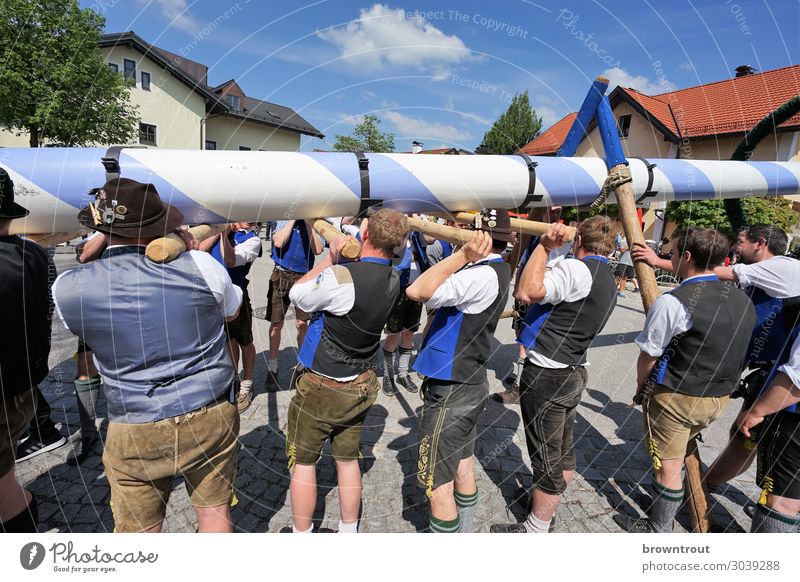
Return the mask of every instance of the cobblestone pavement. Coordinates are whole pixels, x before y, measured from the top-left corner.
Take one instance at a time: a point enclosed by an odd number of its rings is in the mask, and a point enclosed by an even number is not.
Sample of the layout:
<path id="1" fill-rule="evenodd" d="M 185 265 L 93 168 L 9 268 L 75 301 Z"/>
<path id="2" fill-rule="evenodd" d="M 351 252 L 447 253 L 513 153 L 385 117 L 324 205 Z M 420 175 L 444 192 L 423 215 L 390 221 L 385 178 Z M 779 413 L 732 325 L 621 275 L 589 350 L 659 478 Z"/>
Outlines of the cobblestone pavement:
<path id="1" fill-rule="evenodd" d="M 639 514 L 648 478 L 648 459 L 641 445 L 641 410 L 628 406 L 634 389 L 636 349 L 633 340 L 645 321 L 639 295 L 630 292 L 619 303 L 608 325 L 590 349 L 589 384 L 578 413 L 575 431 L 578 470 L 557 511 L 556 532 L 620 532 L 611 516 L 616 511 Z M 291 320 L 284 327 L 280 363 L 281 392 L 264 392 L 268 322 L 256 318 L 254 328 L 258 357 L 255 376 L 256 395 L 251 408 L 242 415 L 239 464 L 236 482 L 237 505 L 232 512 L 237 532 L 277 532 L 291 525 L 284 437 L 289 399 L 288 382 L 297 347 Z M 422 530 L 427 522 L 427 502 L 413 481 L 416 464 L 416 420 L 421 404 L 420 395 L 405 392 L 391 399 L 381 393 L 369 415 L 362 438 L 363 500 L 361 532 L 410 532 Z M 39 497 L 42 531 L 112 532 L 113 526 L 108 487 L 98 447 L 95 455 L 78 468 L 65 464 L 68 445 L 18 464 L 19 480 Z M 491 400 L 479 423 L 479 434 L 475 454 L 480 497 L 475 526 L 484 533 L 493 522 L 515 521 L 525 516 L 531 477 L 519 407 L 506 407 Z M 53 417 L 64 435 L 73 435 L 79 426 L 73 386 L 75 339 L 58 322 L 54 324 L 50 374 L 41 387 L 53 409 Z M 736 532 L 749 530 L 749 521 L 741 507 L 758 495 L 752 470 L 733 482 L 723 496 L 712 495 L 714 521 L 719 531 Z M 333 460 L 327 447 L 318 468 L 319 496 L 315 520 L 317 528 L 337 529 L 338 503 Z M 517 351 L 508 319 L 499 324 L 488 370 L 492 392 L 498 391 Z M 169 504 L 166 532 L 193 532 L 197 521 L 182 482 L 177 479 Z M 734 401 L 723 417 L 705 433 L 700 455 L 707 465 L 719 452 L 740 404 Z M 251 271 L 250 296 L 255 310 L 265 304 L 267 283 L 273 263 L 262 257 Z M 59 252 L 55 258 L 60 271 L 77 266 L 70 254 Z M 685 509 L 679 514 L 677 532 L 689 527 L 689 516 Z M 101 397 L 100 414 L 105 432 L 105 403 Z"/>

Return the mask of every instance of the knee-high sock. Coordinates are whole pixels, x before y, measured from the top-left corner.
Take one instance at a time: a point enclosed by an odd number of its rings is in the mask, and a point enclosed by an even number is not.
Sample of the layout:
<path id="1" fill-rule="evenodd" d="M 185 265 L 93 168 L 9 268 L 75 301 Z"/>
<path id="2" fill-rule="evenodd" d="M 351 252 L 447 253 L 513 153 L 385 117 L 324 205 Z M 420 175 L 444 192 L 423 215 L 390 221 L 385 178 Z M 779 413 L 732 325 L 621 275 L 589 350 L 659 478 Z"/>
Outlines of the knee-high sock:
<path id="1" fill-rule="evenodd" d="M 751 533 L 796 533 L 800 522 L 800 517 L 784 514 L 777 511 L 764 505 L 758 504 L 752 520 L 751 529 Z"/>
<path id="2" fill-rule="evenodd" d="M 458 516 L 453 520 L 442 520 L 431 515 L 429 523 L 431 533 L 459 533 L 461 529 L 459 517 Z"/>
<path id="3" fill-rule="evenodd" d="M 649 522 L 654 531 L 658 533 L 663 533 L 672 532 L 674 519 L 679 509 L 684 497 L 684 489 L 675 490 L 667 488 L 657 482 L 653 482 L 653 487 L 654 497 L 648 513 Z"/>
<path id="4" fill-rule="evenodd" d="M 397 372 L 398 377 L 405 377 L 409 375 L 409 369 L 410 361 L 412 353 L 412 349 L 408 349 L 400 347 L 398 351 L 399 351 L 398 361 Z"/>
<path id="5" fill-rule="evenodd" d="M 476 489 L 476 492 L 470 495 L 463 494 L 457 491 L 453 492 L 457 508 L 459 519 L 461 523 L 461 533 L 474 533 L 474 525 L 475 511 L 478 499 L 478 493 Z"/>
<path id="6" fill-rule="evenodd" d="M 101 380 L 99 376 L 84 380 L 76 380 L 74 381 L 81 427 L 81 439 L 85 441 L 88 440 L 93 441 L 97 436 L 96 420 L 97 416 L 96 410 L 101 386 Z"/>
<path id="7" fill-rule="evenodd" d="M 389 352 L 385 350 L 383 351 L 384 363 L 384 377 L 389 376 L 394 376 L 395 372 L 395 356 L 396 352 Z"/>

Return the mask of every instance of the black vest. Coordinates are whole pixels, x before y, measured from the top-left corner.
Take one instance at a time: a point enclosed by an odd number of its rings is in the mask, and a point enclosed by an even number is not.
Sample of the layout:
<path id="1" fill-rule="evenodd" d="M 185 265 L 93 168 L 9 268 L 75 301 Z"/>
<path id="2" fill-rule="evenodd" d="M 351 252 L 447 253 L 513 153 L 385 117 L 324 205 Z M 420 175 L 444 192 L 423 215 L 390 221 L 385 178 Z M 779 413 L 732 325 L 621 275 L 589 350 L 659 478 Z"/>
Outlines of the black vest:
<path id="1" fill-rule="evenodd" d="M 684 304 L 690 312 L 692 324 L 689 330 L 674 337 L 658 360 L 649 379 L 680 393 L 701 397 L 718 397 L 728 395 L 738 386 L 744 365 L 751 333 L 756 322 L 755 311 L 749 297 L 732 282 L 718 280 L 713 274 L 688 281 L 670 292 Z"/>
<path id="2" fill-rule="evenodd" d="M 479 314 L 466 314 L 455 307 L 438 308 L 430 330 L 425 338 L 414 365 L 414 369 L 427 377 L 466 384 L 477 384 L 486 381 L 485 365 L 490 355 L 491 338 L 494 334 L 500 314 L 507 301 L 511 274 L 509 266 L 500 258 L 488 262 L 484 261 L 465 267 L 470 268 L 486 265 L 494 269 L 498 282 L 498 295 L 490 306 Z"/>
<path id="3" fill-rule="evenodd" d="M 592 278 L 590 293 L 585 298 L 572 302 L 564 302 L 556 304 L 533 305 L 528 309 L 525 319 L 525 326 L 520 334 L 518 342 L 540 355 L 564 365 L 582 365 L 586 363 L 586 352 L 594 338 L 604 327 L 615 307 L 618 290 L 606 258 L 598 256 L 590 256 L 582 259 L 589 270 Z"/>
<path id="4" fill-rule="evenodd" d="M 365 259 L 360 261 L 337 266 L 348 270 L 352 281 L 355 297 L 353 307 L 347 314 L 339 316 L 324 312 L 315 313 L 298 356 L 298 360 L 309 369 L 332 378 L 345 378 L 358 375 L 370 369 L 375 369 L 381 333 L 400 293 L 399 276 L 391 266 L 389 260 Z"/>
<path id="5" fill-rule="evenodd" d="M 40 383 L 48 374 L 48 360 L 50 349 L 52 304 L 50 294 L 50 287 L 55 275 L 55 270 L 44 249 L 32 242 L 14 235 L 0 238 L 0 304 L 2 308 L 0 319 L 0 391 L 5 401 Z"/>

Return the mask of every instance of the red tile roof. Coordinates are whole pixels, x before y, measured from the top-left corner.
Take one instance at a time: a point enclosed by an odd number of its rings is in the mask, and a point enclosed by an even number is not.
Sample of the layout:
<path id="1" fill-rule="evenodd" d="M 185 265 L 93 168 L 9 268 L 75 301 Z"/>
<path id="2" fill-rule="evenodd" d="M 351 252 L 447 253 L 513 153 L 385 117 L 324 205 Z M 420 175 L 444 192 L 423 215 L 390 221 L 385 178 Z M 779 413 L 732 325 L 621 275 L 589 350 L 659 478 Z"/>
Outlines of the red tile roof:
<path id="1" fill-rule="evenodd" d="M 520 150 L 520 152 L 529 155 L 551 155 L 556 153 L 563 143 L 578 113 L 573 112 L 561 119 L 548 129 L 535 138 Z"/>
<path id="2" fill-rule="evenodd" d="M 800 64 L 787 67 L 656 95 L 649 96 L 630 88 L 619 87 L 611 93 L 612 107 L 619 99 L 628 100 L 642 109 L 662 131 L 674 140 L 683 137 L 705 137 L 746 132 L 772 111 L 793 97 L 800 95 Z M 525 146 L 521 151 L 529 155 L 543 155 L 554 154 L 563 143 L 576 114 L 571 113 Z M 781 129 L 800 128 L 800 113 L 783 123 Z"/>

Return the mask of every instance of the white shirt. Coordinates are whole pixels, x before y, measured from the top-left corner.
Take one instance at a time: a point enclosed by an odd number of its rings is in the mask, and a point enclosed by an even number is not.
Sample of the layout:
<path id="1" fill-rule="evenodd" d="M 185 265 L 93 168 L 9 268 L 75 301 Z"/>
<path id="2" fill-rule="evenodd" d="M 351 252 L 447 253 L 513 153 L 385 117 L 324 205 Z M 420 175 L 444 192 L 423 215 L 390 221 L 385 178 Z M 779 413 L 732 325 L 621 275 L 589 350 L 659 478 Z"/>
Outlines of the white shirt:
<path id="1" fill-rule="evenodd" d="M 592 285 L 592 277 L 589 269 L 583 260 L 575 259 L 567 259 L 562 256 L 558 256 L 548 262 L 548 270 L 545 271 L 543 284 L 545 289 L 545 296 L 538 304 L 543 305 L 550 304 L 555 305 L 565 302 L 573 302 L 583 299 L 589 295 Z M 528 360 L 540 367 L 552 369 L 568 368 L 568 365 L 555 361 L 529 349 L 527 353 Z"/>
<path id="2" fill-rule="evenodd" d="M 800 388 L 800 337 L 799 335 L 792 345 L 790 358 L 787 362 L 778 368 L 778 371 L 787 375 L 796 388 Z"/>
<path id="3" fill-rule="evenodd" d="M 692 319 L 688 307 L 682 302 L 670 293 L 665 293 L 656 299 L 647 314 L 644 328 L 635 341 L 642 351 L 654 357 L 660 357 L 674 336 L 689 330 L 692 325 Z M 684 283 L 689 282 L 701 276 L 699 275 L 685 279 Z"/>
<path id="4" fill-rule="evenodd" d="M 253 262 L 258 258 L 261 247 L 261 241 L 258 236 L 254 236 L 233 247 L 235 258 L 235 266 L 239 267 Z M 238 232 L 251 232 L 246 230 L 241 230 Z"/>
<path id="5" fill-rule="evenodd" d="M 483 312 L 490 307 L 497 297 L 499 290 L 499 281 L 493 268 L 488 265 L 481 265 L 474 267 L 461 269 L 446 279 L 436 290 L 432 296 L 425 304 L 427 308 L 436 309 L 447 307 L 455 307 L 460 311 L 466 314 L 475 314 Z M 500 254 L 490 253 L 485 260 L 501 259 Z"/>
<path id="6" fill-rule="evenodd" d="M 232 283 L 226 269 L 208 253 L 194 250 L 189 252 L 197 267 L 216 300 L 223 317 L 231 317 L 237 313 L 242 301 L 242 292 L 240 288 Z M 65 273 L 61 273 L 55 281 L 52 288 L 52 295 L 56 299 L 56 287 Z M 55 308 L 58 315 L 65 327 L 69 330 L 56 300 Z M 114 245 L 107 248 L 113 248 L 120 245 Z"/>
<path id="7" fill-rule="evenodd" d="M 732 267 L 742 287 L 757 287 L 766 292 L 769 296 L 781 299 L 800 296 L 800 261 L 787 256 L 776 256 L 766 260 L 751 264 L 736 264 Z"/>
<path id="8" fill-rule="evenodd" d="M 289 294 L 290 301 L 298 308 L 308 313 L 325 311 L 337 316 L 345 315 L 352 309 L 355 301 L 355 293 L 350 272 L 341 265 L 333 265 L 320 273 L 314 280 L 310 280 L 303 283 L 295 283 L 291 288 Z"/>

